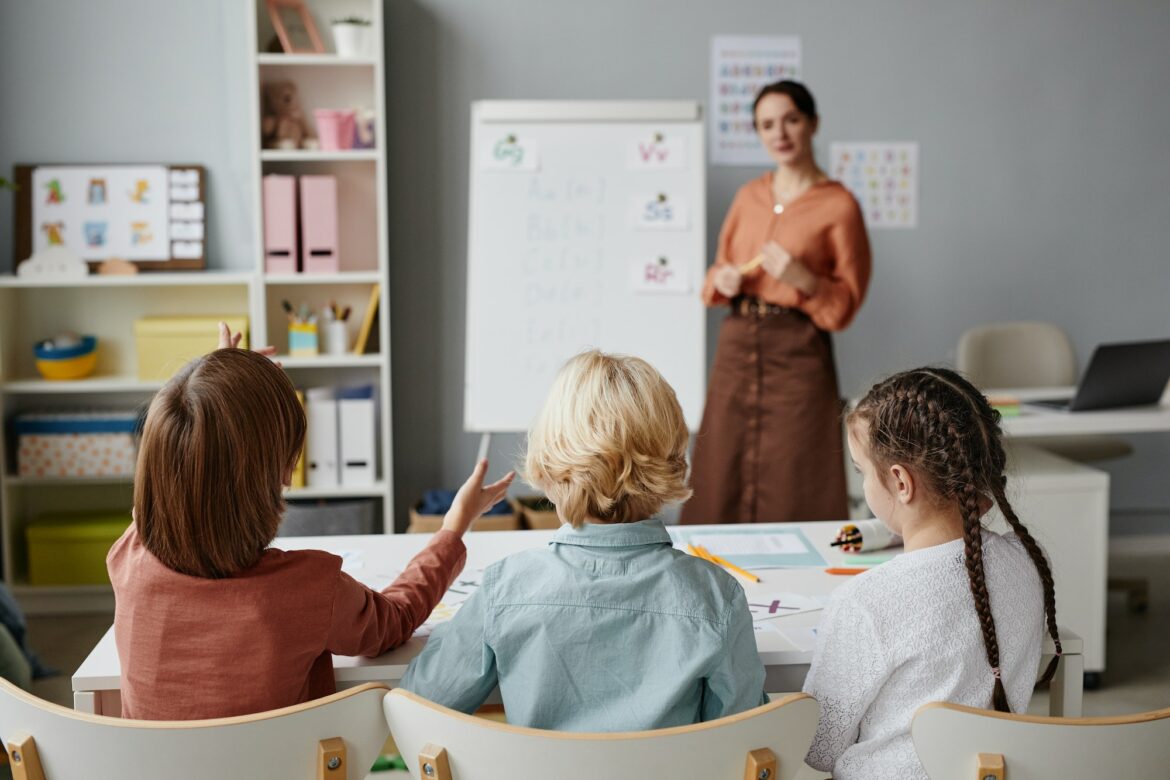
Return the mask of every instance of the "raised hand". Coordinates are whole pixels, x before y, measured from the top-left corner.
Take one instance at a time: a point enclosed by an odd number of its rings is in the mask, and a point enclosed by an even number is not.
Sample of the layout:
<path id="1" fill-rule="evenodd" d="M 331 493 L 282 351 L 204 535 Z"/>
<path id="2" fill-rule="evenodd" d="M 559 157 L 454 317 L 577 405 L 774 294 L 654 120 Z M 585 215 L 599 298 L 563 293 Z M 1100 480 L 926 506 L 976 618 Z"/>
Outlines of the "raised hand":
<path id="1" fill-rule="evenodd" d="M 488 467 L 488 459 L 480 459 L 476 465 L 472 473 L 457 493 L 450 509 L 446 515 L 442 526 L 443 530 L 450 530 L 462 535 L 474 520 L 504 498 L 515 476 L 515 471 L 511 471 L 498 481 L 484 487 L 483 481 Z"/>

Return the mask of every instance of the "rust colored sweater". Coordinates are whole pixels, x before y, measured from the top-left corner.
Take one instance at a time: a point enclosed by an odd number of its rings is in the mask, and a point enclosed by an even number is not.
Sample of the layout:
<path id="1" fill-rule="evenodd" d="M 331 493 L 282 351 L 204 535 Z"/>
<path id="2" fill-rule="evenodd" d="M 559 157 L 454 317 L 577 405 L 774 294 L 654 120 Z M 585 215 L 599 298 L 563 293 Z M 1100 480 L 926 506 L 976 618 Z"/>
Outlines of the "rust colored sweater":
<path id="1" fill-rule="evenodd" d="M 825 331 L 839 331 L 849 324 L 862 303 L 871 274 L 871 253 L 861 211 L 851 193 L 837 181 L 826 181 L 815 185 L 787 205 L 782 214 L 773 214 L 772 171 L 740 187 L 727 213 L 720 234 L 715 262 L 708 271 L 701 297 L 707 306 L 725 305 L 729 300 L 715 290 L 711 279 L 720 263 L 740 265 L 753 259 L 768 241 L 773 240 L 820 278 L 819 286 L 813 297 L 806 297 L 794 287 L 778 281 L 759 268 L 746 273 L 740 293 L 775 304 L 803 310 L 817 327 Z"/>
<path id="2" fill-rule="evenodd" d="M 465 563 L 466 550 L 458 534 L 440 530 L 393 584 L 380 593 L 368 588 L 341 571 L 341 558 L 327 552 L 266 550 L 255 566 L 231 578 L 209 579 L 181 574 L 167 567 L 143 546 L 133 524 L 111 549 L 107 561 L 116 600 L 114 631 L 121 668 L 122 717 L 153 720 L 191 720 L 247 714 L 298 704 L 336 691 L 331 654 L 376 656 L 404 642 L 427 617 Z"/>

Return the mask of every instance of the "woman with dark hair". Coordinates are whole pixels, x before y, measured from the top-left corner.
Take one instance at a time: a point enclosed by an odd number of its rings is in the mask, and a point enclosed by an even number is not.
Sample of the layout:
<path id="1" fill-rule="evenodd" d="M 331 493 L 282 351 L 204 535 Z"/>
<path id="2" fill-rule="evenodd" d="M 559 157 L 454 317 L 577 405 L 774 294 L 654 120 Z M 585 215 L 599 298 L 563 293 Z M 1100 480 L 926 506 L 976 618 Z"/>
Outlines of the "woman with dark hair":
<path id="1" fill-rule="evenodd" d="M 755 129 L 777 168 L 741 186 L 724 220 L 714 261 L 701 294 L 707 307 L 729 305 L 731 314 L 722 323 L 703 420 L 695 445 L 692 473 L 694 495 L 682 510 L 682 523 L 713 523 L 839 520 L 848 518 L 840 419 L 841 407 L 830 334 L 849 325 L 861 304 L 870 279 L 871 255 L 860 207 L 845 187 L 829 178 L 815 163 L 812 140 L 819 122 L 814 98 L 804 85 L 788 80 L 764 86 L 752 107 Z"/>

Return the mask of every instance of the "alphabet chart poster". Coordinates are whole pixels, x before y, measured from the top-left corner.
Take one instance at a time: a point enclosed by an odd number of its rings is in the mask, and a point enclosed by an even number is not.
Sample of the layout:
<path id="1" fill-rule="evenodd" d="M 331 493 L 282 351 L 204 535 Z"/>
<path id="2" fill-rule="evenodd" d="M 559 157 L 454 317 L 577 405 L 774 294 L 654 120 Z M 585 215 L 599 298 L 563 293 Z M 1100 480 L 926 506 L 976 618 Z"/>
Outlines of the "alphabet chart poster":
<path id="1" fill-rule="evenodd" d="M 862 209 L 868 228 L 915 228 L 917 219 L 918 144 L 913 142 L 890 143 L 834 142 L 830 148 L 830 176 L 843 184 L 854 194 Z"/>
<path id="2" fill-rule="evenodd" d="M 759 141 L 752 123 L 752 107 L 756 93 L 765 85 L 783 79 L 799 79 L 801 70 L 801 42 L 799 36 L 714 36 L 711 45 L 711 93 L 709 105 L 711 163 L 718 165 L 756 166 L 769 164 L 769 158 Z"/>

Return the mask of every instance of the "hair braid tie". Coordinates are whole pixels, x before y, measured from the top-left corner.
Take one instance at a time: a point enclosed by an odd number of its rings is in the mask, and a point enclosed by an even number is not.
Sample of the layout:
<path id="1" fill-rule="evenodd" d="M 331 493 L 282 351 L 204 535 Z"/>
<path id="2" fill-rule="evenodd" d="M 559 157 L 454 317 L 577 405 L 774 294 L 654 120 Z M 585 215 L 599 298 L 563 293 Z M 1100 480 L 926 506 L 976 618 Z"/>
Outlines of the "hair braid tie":
<path id="1" fill-rule="evenodd" d="M 997 680 L 1002 680 L 1002 675 L 1000 667 L 996 666 L 991 668 L 992 673 L 993 677 Z"/>

